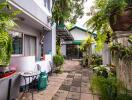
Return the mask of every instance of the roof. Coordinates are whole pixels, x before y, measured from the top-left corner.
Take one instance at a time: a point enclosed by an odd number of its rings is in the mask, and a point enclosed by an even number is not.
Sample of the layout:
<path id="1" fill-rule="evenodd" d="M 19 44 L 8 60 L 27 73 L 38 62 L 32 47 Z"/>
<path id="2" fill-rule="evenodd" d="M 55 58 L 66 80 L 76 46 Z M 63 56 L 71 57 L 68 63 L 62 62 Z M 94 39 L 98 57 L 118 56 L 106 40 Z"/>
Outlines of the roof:
<path id="1" fill-rule="evenodd" d="M 72 44 L 81 45 L 83 41 L 84 40 L 76 40 L 72 41 Z"/>
<path id="2" fill-rule="evenodd" d="M 66 41 L 72 41 L 73 39 L 73 37 L 66 27 L 65 25 L 58 25 L 57 28 L 57 37 L 59 37 L 65 40 Z"/>
<path id="3" fill-rule="evenodd" d="M 84 28 L 78 26 L 74 26 L 70 29 L 68 30 L 71 31 L 76 28 L 85 32 L 87 32 L 95 37 L 98 35 L 95 33 L 93 33 Z"/>
<path id="4" fill-rule="evenodd" d="M 74 26 L 70 29 L 68 30 L 70 31 L 76 28 L 85 32 L 87 32 L 87 30 L 83 28 L 76 26 Z"/>
<path id="5" fill-rule="evenodd" d="M 84 40 L 74 40 L 72 41 L 66 41 L 62 42 L 62 45 L 71 44 L 77 45 L 81 45 L 83 41 Z"/>

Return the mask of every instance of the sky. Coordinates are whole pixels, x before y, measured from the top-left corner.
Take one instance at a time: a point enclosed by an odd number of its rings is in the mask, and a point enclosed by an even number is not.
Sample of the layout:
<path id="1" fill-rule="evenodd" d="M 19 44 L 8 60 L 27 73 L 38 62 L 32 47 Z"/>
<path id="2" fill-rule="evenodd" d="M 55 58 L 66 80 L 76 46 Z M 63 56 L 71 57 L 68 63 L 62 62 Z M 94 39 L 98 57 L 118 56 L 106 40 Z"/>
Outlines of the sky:
<path id="1" fill-rule="evenodd" d="M 87 0 L 84 4 L 84 16 L 80 19 L 78 19 L 76 25 L 82 27 L 84 27 L 84 24 L 89 18 L 90 17 L 85 14 L 89 11 L 89 8 L 93 5 L 93 1 L 95 0 Z"/>

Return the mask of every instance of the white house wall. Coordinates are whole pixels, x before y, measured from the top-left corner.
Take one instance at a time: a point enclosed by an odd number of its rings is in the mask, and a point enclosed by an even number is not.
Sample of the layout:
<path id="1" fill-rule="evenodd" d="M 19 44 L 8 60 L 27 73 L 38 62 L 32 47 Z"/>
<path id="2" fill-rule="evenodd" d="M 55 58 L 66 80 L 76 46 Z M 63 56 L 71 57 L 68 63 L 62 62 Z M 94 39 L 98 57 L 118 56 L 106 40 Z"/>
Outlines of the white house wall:
<path id="1" fill-rule="evenodd" d="M 76 28 L 76 29 L 71 30 L 70 32 L 72 35 L 75 41 L 76 40 L 84 40 L 90 35 L 85 32 Z"/>
<path id="2" fill-rule="evenodd" d="M 55 23 L 52 27 L 52 31 L 47 32 L 45 33 L 44 42 L 44 52 L 45 54 L 49 54 L 49 53 L 53 55 L 57 54 L 56 53 L 56 27 Z"/>
<path id="3" fill-rule="evenodd" d="M 52 27 L 52 55 L 55 55 L 56 53 L 56 25 L 55 23 Z"/>
<path id="4" fill-rule="evenodd" d="M 43 10 L 41 6 L 43 6 L 39 4 L 41 3 L 35 3 L 39 1 L 37 0 L 10 0 L 9 2 L 14 6 L 23 11 L 23 12 L 39 22 L 49 28 L 51 28 L 51 27 L 50 23 L 49 23 L 47 18 L 51 15 L 51 12 L 49 12 L 50 14 L 46 13 L 46 10 L 48 12 L 48 10 L 44 8 L 43 7 Z"/>
<path id="5" fill-rule="evenodd" d="M 14 30 L 22 33 L 28 35 L 36 37 L 36 51 L 37 59 L 39 59 L 41 55 L 41 47 L 39 46 L 42 46 L 38 43 L 40 43 L 40 35 L 39 31 L 38 31 L 31 27 L 22 23 L 18 23 L 17 29 L 16 27 Z M 23 55 L 24 53 L 24 47 L 23 49 Z"/>
<path id="6" fill-rule="evenodd" d="M 62 45 L 61 47 L 62 55 L 66 56 L 66 45 Z"/>
<path id="7" fill-rule="evenodd" d="M 37 3 L 39 7 L 49 16 L 51 16 L 51 8 L 50 10 L 46 7 L 44 5 L 44 0 L 32 0 L 36 2 L 36 5 Z M 47 0 L 50 1 L 50 7 L 52 7 L 52 0 Z"/>
<path id="8" fill-rule="evenodd" d="M 18 72 L 22 72 L 35 71 L 36 65 L 37 64 L 39 64 L 41 67 L 43 72 L 44 71 L 49 72 L 51 70 L 51 66 L 49 62 L 53 61 L 52 60 L 52 59 L 51 55 L 45 55 L 45 60 L 43 61 L 37 61 L 36 63 L 35 56 L 25 56 L 23 55 L 19 56 L 13 55 L 11 58 L 11 60 L 10 65 L 16 67 L 16 71 Z M 28 35 L 37 37 L 36 38 L 36 42 L 37 46 L 36 44 L 37 59 L 40 59 L 41 55 L 41 50 L 40 39 L 40 35 L 39 31 L 38 31 L 35 29 L 25 24 L 19 23 L 18 22 L 18 27 L 14 29 L 14 30 L 22 33 Z M 52 34 L 48 33 L 50 34 L 47 33 L 48 35 L 47 39 L 52 37 Z M 25 84 L 23 79 L 22 81 L 21 79 L 21 85 L 24 85 Z M 48 44 L 48 46 L 53 46 L 50 44 Z M 50 40 L 48 43 L 52 43 Z M 28 81 L 27 79 L 27 83 L 28 85 Z"/>
<path id="9" fill-rule="evenodd" d="M 110 52 L 108 44 L 105 43 L 104 46 L 102 54 L 103 60 L 103 65 L 111 64 L 110 63 Z"/>

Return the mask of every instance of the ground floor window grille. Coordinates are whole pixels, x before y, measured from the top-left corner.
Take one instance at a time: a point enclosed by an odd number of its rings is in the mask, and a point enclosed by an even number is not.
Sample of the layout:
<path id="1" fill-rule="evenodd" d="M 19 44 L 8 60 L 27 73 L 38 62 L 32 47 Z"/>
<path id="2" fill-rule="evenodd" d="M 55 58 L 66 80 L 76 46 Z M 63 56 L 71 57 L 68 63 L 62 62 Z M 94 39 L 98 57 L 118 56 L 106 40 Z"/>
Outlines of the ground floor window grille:
<path id="1" fill-rule="evenodd" d="M 11 34 L 13 41 L 12 46 L 13 44 L 13 54 L 22 54 L 23 48 L 23 34 L 19 32 L 12 31 Z"/>
<path id="2" fill-rule="evenodd" d="M 23 34 L 20 32 L 15 31 L 11 31 L 10 34 L 13 40 L 12 47 L 13 45 L 13 55 L 17 55 L 32 56 L 36 56 L 36 47 L 37 49 L 36 44 L 36 37 L 35 36 L 31 36 L 29 35 Z"/>

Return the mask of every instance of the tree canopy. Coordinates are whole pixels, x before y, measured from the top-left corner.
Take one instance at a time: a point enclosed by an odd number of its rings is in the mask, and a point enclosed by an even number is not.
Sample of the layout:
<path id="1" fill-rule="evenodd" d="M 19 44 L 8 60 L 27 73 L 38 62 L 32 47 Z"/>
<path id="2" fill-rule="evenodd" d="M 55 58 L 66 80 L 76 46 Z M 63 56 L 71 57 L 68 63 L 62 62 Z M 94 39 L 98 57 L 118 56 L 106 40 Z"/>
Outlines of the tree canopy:
<path id="1" fill-rule="evenodd" d="M 53 14 L 53 19 L 56 23 L 57 25 L 62 24 L 66 23 L 64 22 L 76 23 L 77 18 L 81 18 L 83 15 L 84 14 L 83 9 L 84 8 L 83 4 L 84 0 L 56 0 L 54 5 L 52 13 L 53 13 L 52 16 Z"/>
<path id="2" fill-rule="evenodd" d="M 122 13 L 127 5 L 131 0 L 95 0 L 95 5 L 94 10 L 95 8 L 96 14 L 95 12 L 93 16 L 92 14 L 92 16 L 86 23 L 86 24 L 88 28 L 89 29 L 93 31 L 91 32 L 96 32 L 97 34 L 97 40 L 96 38 L 97 43 L 97 47 L 99 47 L 96 49 L 100 50 L 103 46 L 104 42 L 106 42 L 109 37 L 110 37 L 113 32 L 113 31 L 110 26 L 110 20 L 111 16 L 114 16 L 114 23 L 117 19 L 117 16 L 122 14 Z"/>

